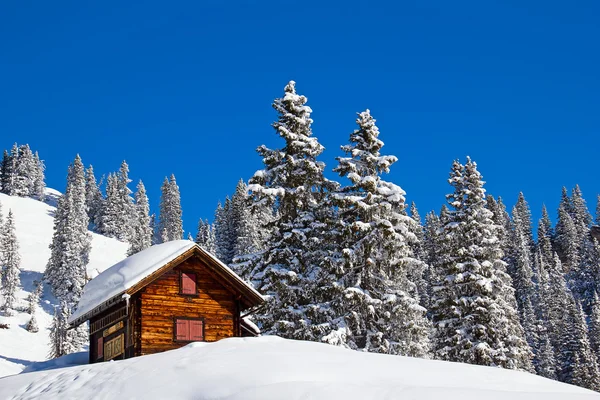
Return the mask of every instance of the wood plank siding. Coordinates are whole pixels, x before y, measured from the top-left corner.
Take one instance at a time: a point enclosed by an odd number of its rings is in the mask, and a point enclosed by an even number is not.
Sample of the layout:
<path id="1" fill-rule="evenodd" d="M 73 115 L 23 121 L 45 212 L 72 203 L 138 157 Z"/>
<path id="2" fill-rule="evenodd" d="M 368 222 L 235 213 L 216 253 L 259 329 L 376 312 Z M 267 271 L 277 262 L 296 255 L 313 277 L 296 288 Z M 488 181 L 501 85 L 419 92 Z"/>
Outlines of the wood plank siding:
<path id="1" fill-rule="evenodd" d="M 188 343 L 176 340 L 175 329 L 177 318 L 186 319 L 203 319 L 204 340 L 211 342 L 227 337 L 240 336 L 238 295 L 233 293 L 220 278 L 211 272 L 199 257 L 191 256 L 171 270 L 165 273 L 141 290 L 139 305 L 139 346 L 137 354 L 142 355 L 160 352 L 181 347 Z M 196 290 L 194 294 L 183 294 L 182 289 L 182 273 L 194 274 L 196 279 Z M 188 277 L 184 276 L 186 289 L 189 287 Z"/>

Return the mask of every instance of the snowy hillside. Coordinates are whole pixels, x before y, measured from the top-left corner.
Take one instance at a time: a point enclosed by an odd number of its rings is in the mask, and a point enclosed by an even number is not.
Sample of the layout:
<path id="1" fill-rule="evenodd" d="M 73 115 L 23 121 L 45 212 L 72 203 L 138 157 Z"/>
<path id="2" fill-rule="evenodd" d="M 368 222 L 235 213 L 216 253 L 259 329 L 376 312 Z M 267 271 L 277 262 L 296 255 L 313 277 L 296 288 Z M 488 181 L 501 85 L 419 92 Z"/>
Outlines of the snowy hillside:
<path id="1" fill-rule="evenodd" d="M 22 307 L 26 306 L 26 296 L 33 290 L 33 280 L 40 280 L 50 254 L 49 246 L 53 232 L 53 218 L 56 200 L 60 193 L 52 189 L 47 189 L 47 199 L 45 203 L 29 198 L 9 196 L 0 193 L 0 201 L 4 218 L 8 213 L 9 209 L 13 211 L 20 250 L 22 271 L 21 276 L 22 289 L 19 295 Z M 26 332 L 25 327 L 31 316 L 23 311 L 12 317 L 0 316 L 0 324 L 8 324 L 10 329 L 0 329 L 0 377 L 18 373 L 32 362 L 46 359 L 48 352 L 48 330 L 51 320 L 55 301 L 47 287 L 36 315 L 40 331 L 36 333 Z M 92 277 L 125 257 L 127 244 L 93 233 L 92 248 L 88 269 L 89 273 Z"/>
<path id="2" fill-rule="evenodd" d="M 497 400 L 504 399 L 585 400 L 600 399 L 600 395 L 584 389 L 550 380 L 526 373 L 494 368 L 377 354 L 357 352 L 319 343 L 287 340 L 276 337 L 232 338 L 213 343 L 193 343 L 181 349 L 127 360 L 28 373 L 0 379 L 0 398 L 23 399 L 94 399 L 133 398 L 156 399 L 174 398 L 183 399 L 259 400 L 302 399 L 344 399 L 379 400 L 392 399 Z"/>

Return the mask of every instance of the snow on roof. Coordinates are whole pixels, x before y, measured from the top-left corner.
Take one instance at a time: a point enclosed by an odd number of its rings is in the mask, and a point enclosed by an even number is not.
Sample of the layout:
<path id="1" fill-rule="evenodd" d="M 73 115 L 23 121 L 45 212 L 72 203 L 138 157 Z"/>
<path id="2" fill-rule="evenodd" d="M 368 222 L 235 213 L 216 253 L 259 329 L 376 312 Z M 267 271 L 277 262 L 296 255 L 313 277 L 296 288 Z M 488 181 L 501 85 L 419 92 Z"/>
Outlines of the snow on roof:
<path id="1" fill-rule="evenodd" d="M 67 321 L 71 323 L 88 313 L 98 306 L 131 288 L 147 276 L 157 271 L 163 266 L 195 246 L 194 242 L 186 240 L 178 240 L 152 246 L 121 261 L 106 270 L 88 282 L 84 288 L 83 293 L 76 310 Z"/>

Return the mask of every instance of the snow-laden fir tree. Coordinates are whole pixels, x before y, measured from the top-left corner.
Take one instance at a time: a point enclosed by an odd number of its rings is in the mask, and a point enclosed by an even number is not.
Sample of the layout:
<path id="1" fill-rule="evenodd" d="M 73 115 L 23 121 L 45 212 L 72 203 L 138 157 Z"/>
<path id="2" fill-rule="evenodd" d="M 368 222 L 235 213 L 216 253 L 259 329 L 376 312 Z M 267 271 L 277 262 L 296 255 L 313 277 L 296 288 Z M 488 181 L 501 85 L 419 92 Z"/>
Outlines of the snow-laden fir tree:
<path id="1" fill-rule="evenodd" d="M 117 177 L 118 186 L 117 184 L 119 199 L 119 204 L 121 211 L 119 218 L 119 223 L 123 226 L 123 231 L 121 234 L 122 239 L 127 240 L 131 237 L 134 222 L 137 216 L 136 208 L 134 206 L 134 200 L 132 197 L 132 192 L 128 186 L 131 181 L 129 178 L 129 168 L 126 161 L 122 161 Z"/>
<path id="2" fill-rule="evenodd" d="M 2 160 L 0 164 L 0 192 L 7 194 L 11 194 L 12 183 L 14 171 L 14 167 L 13 160 L 11 156 L 7 150 L 4 150 Z"/>
<path id="3" fill-rule="evenodd" d="M 560 257 L 565 272 L 569 272 L 579 264 L 578 237 L 577 229 L 573 220 L 573 206 L 564 186 L 563 189 L 562 198 L 559 205 L 558 218 L 555 230 L 555 238 L 554 243 L 556 251 Z"/>
<path id="4" fill-rule="evenodd" d="M 426 257 L 424 253 L 423 245 L 424 237 L 424 229 L 420 215 L 414 201 L 410 204 L 410 217 L 415 221 L 408 226 L 410 228 L 416 239 L 410 243 L 413 257 L 422 262 L 418 264 L 415 264 L 413 268 L 409 269 L 408 274 L 410 281 L 415 284 L 415 290 L 414 294 L 419 300 L 421 305 L 427 308 L 429 305 L 429 293 L 428 282 L 425 277 L 429 268 L 425 261 Z"/>
<path id="5" fill-rule="evenodd" d="M 559 380 L 587 388 L 593 390 L 600 391 L 600 373 L 598 369 L 597 358 L 591 349 L 585 317 L 581 305 L 577 303 L 573 296 L 568 296 L 568 300 L 563 317 L 563 325 L 564 323 L 561 351 L 562 360 Z"/>
<path id="6" fill-rule="evenodd" d="M 28 297 L 28 307 L 27 311 L 31 316 L 26 326 L 26 331 L 33 333 L 38 333 L 39 329 L 36 317 L 36 312 L 42 292 L 42 286 L 41 281 L 34 281 L 34 289 Z"/>
<path id="7" fill-rule="evenodd" d="M 320 340 L 324 333 L 320 326 L 329 320 L 328 309 L 320 302 L 324 291 L 316 285 L 323 272 L 321 267 L 326 255 L 327 247 L 321 239 L 326 228 L 322 222 L 330 209 L 322 207 L 326 191 L 336 186 L 323 177 L 324 164 L 316 159 L 323 152 L 323 146 L 312 136 L 310 115 L 312 111 L 306 104 L 307 98 L 296 93 L 295 82 L 291 81 L 286 85 L 284 96 L 275 100 L 273 106 L 278 114 L 278 119 L 273 125 L 277 134 L 286 142 L 281 149 L 274 150 L 261 145 L 257 150 L 263 159 L 264 169 L 257 171 L 249 182 L 249 189 L 256 202 L 270 201 L 277 205 L 277 217 L 273 236 L 266 250 L 252 272 L 251 277 L 258 289 L 268 296 L 264 309 L 256 317 L 262 332 L 295 339 Z"/>
<path id="8" fill-rule="evenodd" d="M 37 171 L 37 164 L 34 158 L 34 156 L 28 144 L 19 146 L 16 156 L 15 169 L 12 187 L 12 195 L 24 197 L 33 195 L 34 191 L 34 184 Z"/>
<path id="9" fill-rule="evenodd" d="M 341 147 L 348 157 L 338 157 L 338 166 L 333 170 L 350 180 L 350 184 L 333 193 L 333 202 L 338 211 L 339 223 L 335 229 L 338 233 L 336 241 L 341 250 L 339 260 L 336 259 L 337 287 L 343 289 L 333 304 L 334 309 L 346 328 L 345 339 L 348 347 L 365 351 L 424 357 L 429 353 L 429 324 L 425 316 L 426 310 L 419 305 L 415 279 L 421 280 L 425 264 L 414 257 L 413 248 L 420 248 L 418 232 L 421 228 L 415 207 L 412 218 L 400 211 L 406 208 L 404 191 L 398 186 L 382 179 L 381 175 L 389 172 L 390 166 L 398 160 L 395 156 L 381 155 L 380 151 L 384 144 L 379 138 L 379 130 L 371 113 L 367 110 L 357 115 L 358 128 L 350 136 L 350 144 Z"/>
<path id="10" fill-rule="evenodd" d="M 169 180 L 165 177 L 161 190 L 160 210 L 159 219 L 158 232 L 162 242 L 177 240 L 181 240 L 183 237 L 183 230 L 182 213 L 179 188 L 176 182 L 175 176 L 172 174 Z"/>
<path id="11" fill-rule="evenodd" d="M 537 331 L 537 319 L 534 310 L 537 305 L 535 282 L 538 279 L 534 277 L 533 255 L 532 254 L 534 244 L 531 225 L 531 212 L 522 192 L 519 195 L 516 205 L 513 207 L 512 214 L 511 248 L 508 267 L 508 271 L 511 276 L 512 280 L 522 325 L 525 331 L 526 337 L 529 344 L 535 352 L 538 344 Z"/>
<path id="12" fill-rule="evenodd" d="M 110 173 L 107 178 L 106 183 L 106 195 L 101 212 L 97 215 L 99 218 L 99 222 L 97 226 L 98 231 L 102 234 L 109 237 L 125 239 L 125 234 L 123 225 L 119 222 L 122 222 L 122 211 L 118 187 L 118 177 L 114 174 Z"/>
<path id="13" fill-rule="evenodd" d="M 0 260 L 0 264 L 2 271 L 2 294 L 4 298 L 4 303 L 1 310 L 7 315 L 12 315 L 15 309 L 17 298 L 17 292 L 21 285 L 20 278 L 20 261 L 19 246 L 16 235 L 14 217 L 10 209 L 6 221 L 1 228 L 3 232 L 0 237 L 2 241 L 1 246 L 2 251 Z"/>
<path id="14" fill-rule="evenodd" d="M 61 310 L 66 308 L 68 317 L 80 299 L 87 279 L 86 267 L 88 263 L 91 246 L 91 236 L 88 231 L 88 219 L 85 201 L 85 180 L 84 167 L 78 154 L 69 168 L 67 178 L 67 187 L 64 195 L 59 199 L 55 215 L 53 239 L 50 245 L 51 255 L 47 265 L 44 277 L 50 286 L 53 294 L 61 303 Z M 87 342 L 87 328 L 83 325 L 77 328 L 70 330 L 65 334 L 71 346 L 76 350 Z M 66 312 L 61 311 L 61 315 Z"/>
<path id="15" fill-rule="evenodd" d="M 40 158 L 37 150 L 34 154 L 34 171 L 32 191 L 30 195 L 39 200 L 44 202 L 45 196 L 45 190 L 46 186 L 45 181 L 45 166 L 44 162 Z"/>
<path id="16" fill-rule="evenodd" d="M 223 207 L 220 203 L 219 203 L 215 212 L 215 217 L 214 224 L 215 232 L 216 254 L 219 259 L 226 264 L 230 264 L 234 256 L 234 249 L 237 236 L 235 230 L 236 227 L 233 221 L 234 219 L 234 212 L 232 202 L 227 196 Z"/>
<path id="17" fill-rule="evenodd" d="M 596 357 L 597 362 L 600 361 L 600 302 L 597 293 L 594 294 L 591 310 L 591 314 L 589 320 L 589 332 L 590 344 L 593 351 Z"/>
<path id="18" fill-rule="evenodd" d="M 71 314 L 70 308 L 65 301 L 60 301 L 60 305 L 55 307 L 54 315 L 50 329 L 49 335 L 50 339 L 50 349 L 48 357 L 50 359 L 57 358 L 78 351 L 80 347 L 78 343 L 73 341 L 70 334 L 73 330 L 69 330 L 68 319 Z"/>
<path id="19" fill-rule="evenodd" d="M 206 251 L 216 255 L 215 237 L 213 226 L 206 220 L 200 219 L 198 225 L 197 236 L 196 234 L 195 242 Z"/>
<path id="20" fill-rule="evenodd" d="M 140 180 L 137 186 L 137 190 L 135 194 L 134 217 L 131 223 L 131 232 L 129 241 L 130 245 L 127 254 L 129 256 L 141 251 L 151 246 L 153 233 L 150 226 L 149 203 L 144 184 L 141 180 Z"/>
<path id="21" fill-rule="evenodd" d="M 532 370 L 531 351 L 524 338 L 524 333 L 519 320 L 511 281 L 506 271 L 506 264 L 501 259 L 502 253 L 496 232 L 498 228 L 491 219 L 492 214 L 486 207 L 484 184 L 476 164 L 468 158 L 464 167 L 457 160 L 453 164 L 449 181 L 455 192 L 447 196 L 451 209 L 450 220 L 444 227 L 446 240 L 452 243 L 448 257 L 441 274 L 442 280 L 434 290 L 432 313 L 435 329 L 435 353 L 439 359 L 515 369 Z"/>
<path id="22" fill-rule="evenodd" d="M 102 225 L 101 220 L 101 216 L 104 205 L 104 199 L 98 185 L 92 165 L 91 164 L 85 172 L 86 180 L 86 209 L 91 227 L 96 227 L 100 228 Z"/>

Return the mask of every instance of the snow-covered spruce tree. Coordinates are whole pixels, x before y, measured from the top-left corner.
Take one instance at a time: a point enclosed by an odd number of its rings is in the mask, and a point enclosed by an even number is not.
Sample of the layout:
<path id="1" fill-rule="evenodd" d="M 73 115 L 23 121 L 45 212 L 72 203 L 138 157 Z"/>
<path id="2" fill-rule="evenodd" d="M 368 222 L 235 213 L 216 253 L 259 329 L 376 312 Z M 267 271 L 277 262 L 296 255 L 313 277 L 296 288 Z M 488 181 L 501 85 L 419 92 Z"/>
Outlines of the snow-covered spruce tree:
<path id="1" fill-rule="evenodd" d="M 137 190 L 135 194 L 135 202 L 134 209 L 135 213 L 133 221 L 131 223 L 130 245 L 127 254 L 129 256 L 141 251 L 151 246 L 152 236 L 153 233 L 150 226 L 149 203 L 144 184 L 141 180 L 140 180 L 137 186 Z"/>
<path id="2" fill-rule="evenodd" d="M 215 212 L 215 219 L 214 223 L 216 248 L 216 254 L 219 259 L 226 264 L 230 264 L 234 256 L 234 249 L 236 238 L 236 233 L 234 230 L 234 224 L 232 223 L 233 215 L 232 202 L 229 197 L 227 197 L 223 206 L 219 203 Z"/>
<path id="3" fill-rule="evenodd" d="M 424 227 L 422 223 L 421 217 L 414 201 L 410 204 L 410 216 L 415 223 L 408 225 L 416 239 L 410 242 L 413 257 L 421 262 L 408 271 L 409 280 L 415 284 L 415 295 L 418 297 L 420 304 L 426 308 L 429 307 L 429 293 L 428 282 L 425 278 L 428 272 L 429 267 L 426 263 L 426 258 L 423 247 L 424 235 Z"/>
<path id="4" fill-rule="evenodd" d="M 101 218 L 102 212 L 104 205 L 104 199 L 97 183 L 92 164 L 91 164 L 85 172 L 86 178 L 86 208 L 91 228 L 99 227 L 98 228 L 102 227 Z"/>
<path id="5" fill-rule="evenodd" d="M 510 258 L 509 256 L 512 247 L 511 238 L 512 222 L 501 197 L 496 200 L 492 195 L 487 195 L 486 200 L 488 210 L 492 212 L 492 219 L 495 225 L 500 227 L 497 231 L 498 239 L 500 243 L 500 247 L 504 254 L 503 260 L 508 263 Z"/>
<path id="6" fill-rule="evenodd" d="M 515 369 L 532 370 L 531 351 L 524 338 L 524 334 L 515 308 L 514 291 L 510 285 L 510 278 L 506 272 L 498 239 L 495 232 L 498 228 L 491 219 L 492 213 L 486 209 L 484 183 L 475 163 L 468 159 L 465 167 L 454 161 L 449 181 L 455 192 L 447 196 L 451 209 L 450 220 L 444 227 L 446 240 L 453 242 L 441 275 L 443 279 L 438 287 L 434 288 L 432 314 L 435 327 L 435 354 L 440 359 Z"/>
<path id="7" fill-rule="evenodd" d="M 31 196 L 32 196 L 40 201 L 44 201 L 45 197 L 45 190 L 46 186 L 45 181 L 45 166 L 44 162 L 40 158 L 37 150 L 34 154 L 34 167 L 33 186 Z"/>
<path id="8" fill-rule="evenodd" d="M 579 264 L 578 238 L 577 229 L 573 220 L 572 204 L 570 199 L 566 193 L 566 188 L 563 187 L 563 193 L 558 212 L 558 218 L 555 230 L 555 238 L 554 243 L 556 251 L 561 259 L 562 265 L 566 272 L 570 272 L 573 268 Z"/>
<path id="9" fill-rule="evenodd" d="M 133 226 L 137 216 L 136 208 L 134 206 L 134 200 L 132 197 L 132 192 L 128 186 L 131 181 L 129 178 L 129 168 L 126 161 L 122 161 L 117 177 L 118 198 L 119 198 L 118 204 L 121 211 L 119 214 L 119 223 L 122 227 L 122 231 L 120 234 L 120 238 L 124 240 L 128 240 L 132 234 Z"/>
<path id="10" fill-rule="evenodd" d="M 26 326 L 26 331 L 33 333 L 38 333 L 39 329 L 36 317 L 36 312 L 42 292 L 42 286 L 40 281 L 34 281 L 34 289 L 28 297 L 28 307 L 27 311 L 31 316 Z"/>
<path id="11" fill-rule="evenodd" d="M 2 251 L 0 261 L 2 269 L 2 292 L 4 299 L 4 303 L 1 310 L 7 315 L 12 315 L 15 309 L 17 297 L 16 298 L 17 291 L 20 287 L 20 263 L 19 246 L 16 235 L 14 218 L 11 210 L 9 210 L 8 216 L 2 228 L 3 232 L 1 236 L 2 243 L 1 244 Z"/>
<path id="12" fill-rule="evenodd" d="M 516 204 L 512 211 L 512 217 L 513 225 L 511 233 L 511 251 L 510 262 L 508 265 L 508 271 L 511 276 L 512 280 L 522 325 L 525 331 L 526 337 L 529 344 L 535 352 L 538 346 L 537 329 L 537 319 L 534 310 L 536 306 L 535 279 L 533 269 L 533 257 L 532 253 L 534 245 L 531 226 L 531 214 L 527 203 L 521 191 Z"/>
<path id="13" fill-rule="evenodd" d="M 183 237 L 183 229 L 182 214 L 179 188 L 176 182 L 175 176 L 172 174 L 169 180 L 165 177 L 161 190 L 160 212 L 159 219 L 158 231 L 162 242 L 177 240 L 181 240 Z"/>
<path id="14" fill-rule="evenodd" d="M 239 213 L 239 223 L 237 227 L 237 236 L 234 248 L 234 257 L 230 266 L 237 273 L 245 279 L 249 280 L 251 272 L 260 260 L 271 237 L 274 217 L 272 205 L 267 202 L 262 203 L 254 202 L 248 197 L 246 205 Z"/>
<path id="15" fill-rule="evenodd" d="M 268 297 L 265 307 L 256 317 L 263 333 L 276 334 L 288 338 L 320 341 L 325 331 L 320 327 L 329 321 L 328 307 L 322 304 L 324 290 L 316 285 L 323 273 L 321 266 L 326 257 L 327 243 L 320 240 L 326 228 L 323 223 L 329 210 L 322 206 L 326 192 L 336 186 L 323 177 L 324 163 L 316 160 L 324 149 L 312 135 L 310 114 L 312 110 L 306 104 L 307 98 L 296 93 L 295 82 L 291 81 L 286 85 L 284 96 L 275 100 L 273 106 L 278 114 L 278 119 L 273 125 L 277 134 L 286 142 L 282 149 L 273 150 L 261 145 L 257 150 L 263 159 L 264 169 L 257 171 L 248 184 L 254 201 L 277 204 L 277 218 L 274 222 L 274 234 L 260 260 L 251 273 L 251 278 L 257 288 Z"/>
<path id="16" fill-rule="evenodd" d="M 80 347 L 78 343 L 73 341 L 70 335 L 71 330 L 68 329 L 68 319 L 71 314 L 69 307 L 65 301 L 60 301 L 60 305 L 55 307 L 55 311 L 50 330 L 50 349 L 48 357 L 50 359 L 57 358 L 78 351 Z"/>
<path id="17" fill-rule="evenodd" d="M 78 154 L 69 168 L 67 179 L 67 187 L 64 195 L 59 199 L 55 215 L 53 239 L 50 245 L 51 255 L 47 265 L 44 277 L 50 286 L 53 294 L 61 303 L 61 309 L 66 308 L 69 315 L 80 299 L 87 279 L 86 267 L 88 263 L 91 246 L 91 236 L 88 231 L 88 218 L 85 203 L 85 179 L 84 168 L 80 158 Z M 86 327 L 83 325 L 67 332 L 66 337 L 75 350 L 79 349 L 87 340 Z"/>
<path id="18" fill-rule="evenodd" d="M 4 149 L 2 160 L 0 164 L 0 191 L 5 194 L 10 194 L 12 189 L 12 183 L 14 171 L 13 160 L 8 151 Z"/>
<path id="19" fill-rule="evenodd" d="M 600 361 L 600 302 L 597 293 L 594 293 L 593 301 L 591 309 L 591 314 L 589 320 L 589 333 L 590 343 L 591 347 L 595 354 L 597 362 Z"/>
<path id="20" fill-rule="evenodd" d="M 106 183 L 106 196 L 101 211 L 97 216 L 99 220 L 97 227 L 98 231 L 105 236 L 124 239 L 123 230 L 123 226 L 119 224 L 121 210 L 119 202 L 118 183 L 118 177 L 114 174 L 110 173 L 107 178 Z"/>
<path id="21" fill-rule="evenodd" d="M 600 390 L 600 373 L 598 369 L 597 359 L 591 348 L 584 314 L 582 308 L 576 301 L 573 296 L 568 296 L 568 300 L 563 317 L 563 321 L 564 327 L 563 332 L 561 354 L 562 355 L 561 370 L 558 379 L 564 382 L 573 384 L 597 391 Z"/>
<path id="22" fill-rule="evenodd" d="M 379 132 L 371 113 L 367 110 L 358 114 L 358 128 L 350 136 L 350 144 L 341 147 L 348 157 L 338 157 L 338 166 L 333 170 L 350 180 L 350 184 L 333 193 L 333 201 L 339 216 L 337 243 L 341 250 L 341 256 L 336 265 L 338 280 L 337 286 L 343 290 L 332 303 L 337 317 L 343 321 L 346 328 L 346 345 L 351 348 L 370 352 L 387 353 L 424 357 L 429 353 L 429 324 L 425 316 L 426 310 L 420 306 L 414 279 L 421 279 L 425 264 L 414 257 L 413 248 L 420 248 L 419 239 L 416 234 L 421 227 L 416 220 L 398 211 L 405 209 L 405 193 L 400 187 L 381 178 L 382 173 L 389 173 L 390 166 L 397 161 L 397 157 L 381 155 L 380 151 L 384 144 L 378 137 Z M 414 218 L 418 215 L 413 208 Z"/>
<path id="23" fill-rule="evenodd" d="M 34 191 L 34 184 L 37 171 L 37 164 L 34 158 L 34 156 L 28 144 L 19 146 L 15 164 L 15 172 L 13 181 L 12 194 L 18 196 L 24 197 L 33 195 Z"/>
<path id="24" fill-rule="evenodd" d="M 216 255 L 215 237 L 213 226 L 206 220 L 200 219 L 198 225 L 197 236 L 196 234 L 195 242 L 206 251 Z"/>

